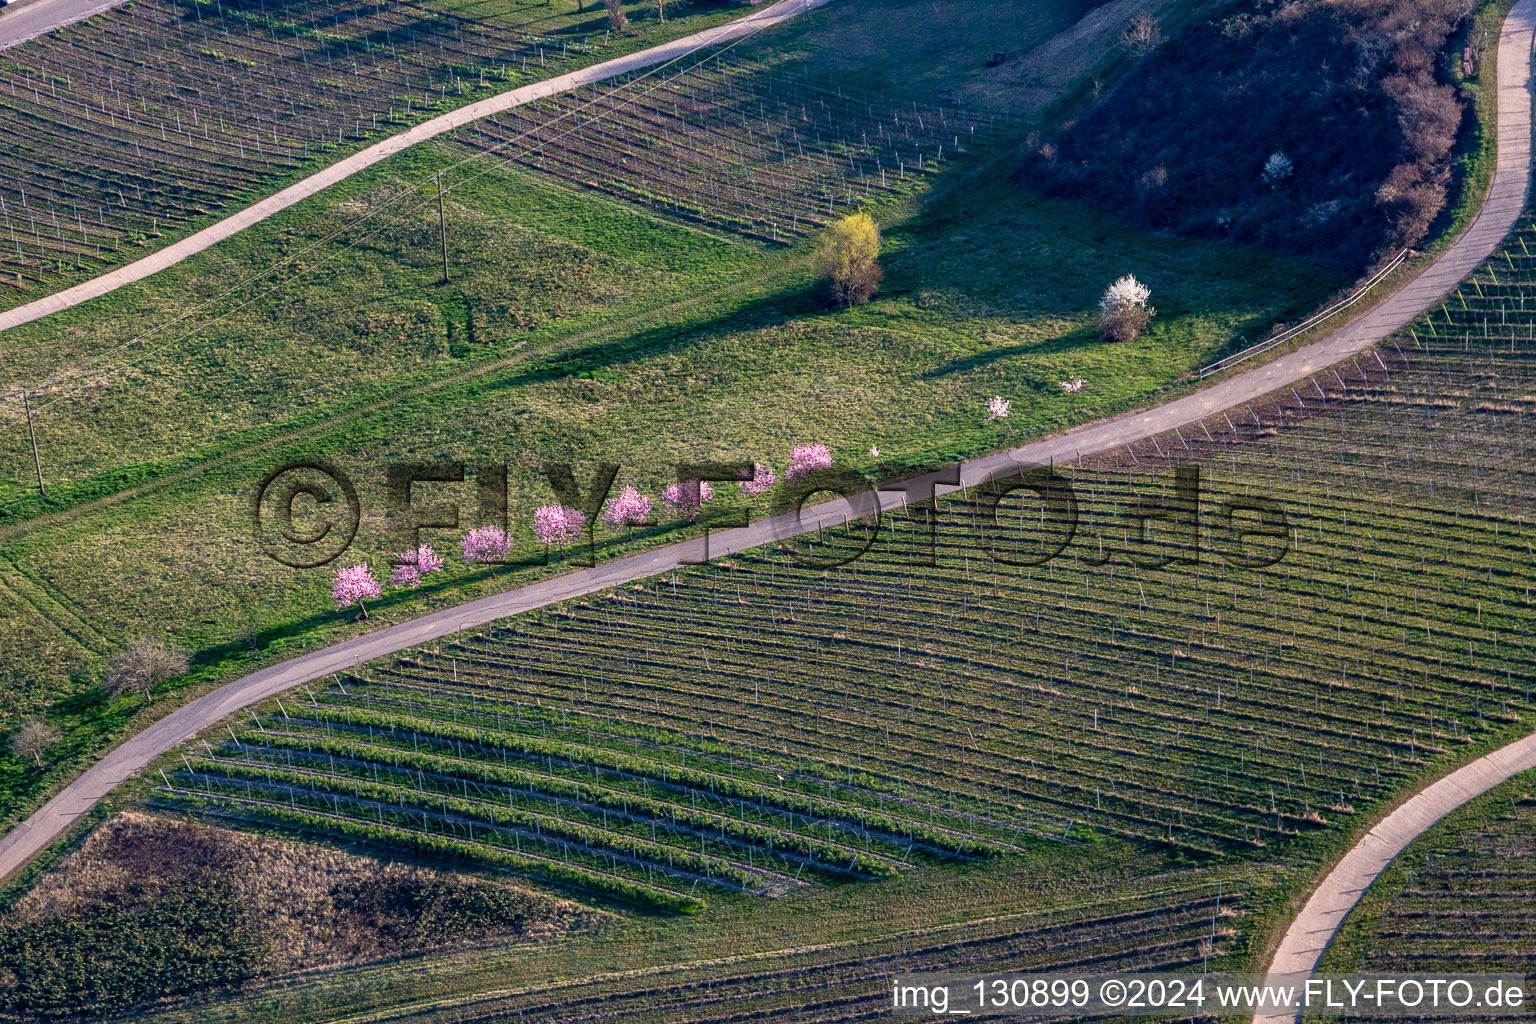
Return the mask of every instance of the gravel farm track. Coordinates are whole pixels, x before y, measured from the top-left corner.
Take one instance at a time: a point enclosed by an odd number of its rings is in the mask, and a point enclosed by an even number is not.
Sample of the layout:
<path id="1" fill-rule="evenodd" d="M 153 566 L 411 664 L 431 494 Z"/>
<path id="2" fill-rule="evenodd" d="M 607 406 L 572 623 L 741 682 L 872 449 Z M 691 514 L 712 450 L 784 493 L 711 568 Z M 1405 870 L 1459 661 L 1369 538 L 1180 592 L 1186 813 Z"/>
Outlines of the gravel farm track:
<path id="1" fill-rule="evenodd" d="M 1238 407 L 1375 347 L 1434 305 L 1494 252 L 1525 208 L 1532 170 L 1531 54 L 1536 36 L 1536 0 L 1518 0 L 1499 33 L 1497 68 L 1497 163 L 1485 203 L 1472 224 L 1434 260 L 1372 310 L 1326 337 L 1209 387 L 1154 407 L 1087 425 L 963 464 L 959 481 L 966 488 L 1011 475 L 1023 467 L 1079 461 Z M 252 673 L 191 701 L 114 749 L 0 841 L 0 880 L 15 872 L 122 782 L 166 751 L 244 708 L 309 681 L 472 627 L 654 576 L 687 564 L 769 544 L 843 522 L 849 504 L 839 500 L 698 539 L 673 544 L 543 580 L 372 632 Z M 1272 954 L 1271 974 L 1311 972 L 1344 919 L 1370 884 L 1403 848 L 1451 810 L 1536 763 L 1535 734 L 1496 750 L 1415 793 L 1363 835 L 1319 884 Z M 783 19 L 830 0 L 786 0 L 737 22 L 529 88 L 545 96 L 567 78 L 566 88 L 660 62 L 701 44 L 700 36 L 745 32 L 765 18 Z M 509 93 L 444 116 L 371 148 L 292 188 L 315 191 L 401 148 L 516 102 Z M 894 510 L 927 495 L 927 483 L 941 493 L 956 489 L 931 477 L 904 491 L 880 491 L 881 510 Z M 296 195 L 261 213 L 277 196 L 212 227 L 211 232 L 251 214 L 223 237 L 304 197 Z M 146 258 L 164 266 L 212 244 L 216 238 L 185 252 L 173 247 Z M 138 268 L 136 263 L 79 287 L 108 291 L 124 282 L 107 280 Z M 48 314 L 49 309 L 9 321 L 31 306 L 0 315 L 0 328 Z M 1295 1014 L 1257 1015 L 1254 1024 L 1282 1024 Z M 74 289 L 54 297 L 60 309 L 93 296 L 66 299 Z"/>

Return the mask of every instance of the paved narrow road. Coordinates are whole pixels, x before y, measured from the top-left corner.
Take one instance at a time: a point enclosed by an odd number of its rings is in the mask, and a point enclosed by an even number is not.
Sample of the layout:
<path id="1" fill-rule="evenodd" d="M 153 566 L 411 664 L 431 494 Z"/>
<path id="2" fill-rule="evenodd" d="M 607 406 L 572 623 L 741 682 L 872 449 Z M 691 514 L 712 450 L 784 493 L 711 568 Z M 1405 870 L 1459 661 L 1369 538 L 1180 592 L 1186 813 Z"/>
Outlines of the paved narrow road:
<path id="1" fill-rule="evenodd" d="M 14 46 L 49 32 L 118 6 L 126 0 L 25 0 L 0 10 L 0 50 Z"/>
<path id="2" fill-rule="evenodd" d="M 1383 870 L 1418 836 L 1457 807 L 1536 764 L 1536 734 L 1514 742 L 1449 774 L 1408 799 L 1359 840 L 1320 883 L 1278 944 L 1267 970 L 1270 975 L 1302 979 L 1314 972 L 1348 914 Z M 1494 215 L 1501 221 L 1520 212 L 1530 186 L 1531 61 L 1536 39 L 1536 0 L 1519 0 L 1505 20 L 1498 43 L 1498 157 L 1493 193 L 1478 220 Z M 1289 1024 L 1299 1016 L 1293 1012 L 1254 1015 L 1254 1024 Z M 1524 146 L 1524 169 L 1513 160 L 1512 147 Z"/>
<path id="3" fill-rule="evenodd" d="M 28 323 L 97 298 L 168 268 L 408 148 L 472 122 L 544 98 L 662 64 L 698 50 L 738 39 L 832 2 L 828 0 L 783 0 L 733 21 L 609 61 L 498 94 L 427 121 L 354 154 L 167 247 L 90 280 L 0 313 L 0 331 Z M 87 0 L 36 0 L 36 4 L 84 4 Z"/>
<path id="4" fill-rule="evenodd" d="M 1536 0 L 1519 0 L 1504 24 L 1499 45 L 1497 164 L 1487 201 L 1472 225 L 1441 257 L 1370 313 L 1334 334 L 1265 365 L 1237 374 L 1206 390 L 1139 412 L 1092 424 L 964 464 L 960 479 L 967 488 L 1015 473 L 1019 467 L 1070 462 L 1180 427 L 1252 400 L 1374 346 L 1437 302 L 1489 255 L 1511 229 L 1524 206 L 1532 167 L 1530 61 Z M 705 554 L 701 540 L 690 540 L 561 575 L 382 629 L 250 674 L 182 706 L 108 754 L 0 841 L 0 880 L 16 870 L 125 779 L 163 753 L 232 714 L 294 686 L 467 628 L 653 576 L 699 560 Z M 846 501 L 837 501 L 716 534 L 708 539 L 708 555 L 716 558 L 840 524 L 849 510 Z M 880 507 L 891 511 L 925 496 L 921 485 L 911 490 L 880 492 Z M 929 480 L 940 494 L 954 489 Z M 783 3 L 762 13 L 788 10 Z"/>
<path id="5" fill-rule="evenodd" d="M 1415 794 L 1376 825 L 1351 848 L 1319 885 L 1283 937 L 1272 958 L 1268 971 L 1271 976 L 1287 976 L 1298 981 L 1312 974 L 1346 918 L 1371 885 L 1407 846 L 1452 811 L 1518 774 L 1536 767 L 1536 733 L 1522 738 L 1460 768 Z M 1254 1015 L 1254 1024 L 1291 1024 L 1298 1016 L 1294 1013 Z"/>

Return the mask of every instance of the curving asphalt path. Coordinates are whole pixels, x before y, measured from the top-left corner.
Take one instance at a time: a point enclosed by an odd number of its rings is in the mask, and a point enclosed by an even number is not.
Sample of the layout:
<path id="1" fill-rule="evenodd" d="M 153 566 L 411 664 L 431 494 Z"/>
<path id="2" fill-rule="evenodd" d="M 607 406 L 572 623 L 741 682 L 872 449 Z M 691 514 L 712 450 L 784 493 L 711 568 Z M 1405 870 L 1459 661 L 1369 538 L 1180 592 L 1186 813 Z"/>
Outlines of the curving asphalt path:
<path id="1" fill-rule="evenodd" d="M 782 516 L 578 570 L 407 621 L 252 673 L 188 703 L 114 749 L 0 841 L 0 880 L 19 868 L 120 783 L 165 752 L 230 715 L 292 687 L 454 632 L 653 576 L 703 559 L 755 548 L 842 523 L 851 510 L 847 501 L 839 500 Z M 1022 467 L 1071 462 L 1174 429 L 1255 399 L 1376 345 L 1440 300 L 1489 256 L 1514 225 L 1525 204 L 1532 164 L 1530 66 L 1536 0 L 1518 0 L 1501 31 L 1498 67 L 1497 165 L 1485 205 L 1469 229 L 1432 264 L 1368 314 L 1334 334 L 1262 366 L 1237 374 L 1206 390 L 1139 412 L 1093 424 L 963 464 L 957 483 L 968 488 L 1014 474 Z M 957 488 L 931 475 L 877 497 L 883 511 Z M 762 13 L 785 12 L 791 5 L 780 3 Z M 818 0 L 793 0 L 800 10 Z"/>
<path id="2" fill-rule="evenodd" d="M 1276 946 L 1267 972 L 1271 978 L 1298 982 L 1313 974 L 1344 921 L 1372 883 L 1411 842 L 1454 809 L 1525 770 L 1536 767 L 1536 734 L 1513 742 L 1453 772 L 1414 795 L 1367 832 L 1322 880 Z M 1507 17 L 1500 34 L 1497 64 L 1498 84 L 1498 162 L 1489 202 L 1468 235 L 1492 212 L 1504 223 L 1517 200 L 1523 205 L 1530 175 L 1531 58 L 1536 39 L 1536 0 L 1519 0 Z M 1252 1024 L 1290 1024 L 1300 1018 L 1298 1009 L 1254 1015 Z M 1524 146 L 1525 171 L 1516 166 L 1511 147 Z"/>
<path id="3" fill-rule="evenodd" d="M 1526 770 L 1536 768 L 1536 733 L 1519 739 L 1447 775 L 1411 797 L 1370 830 L 1351 848 L 1319 885 L 1283 937 L 1272 958 L 1268 973 L 1270 979 L 1284 977 L 1297 984 L 1315 972 L 1327 948 L 1350 912 L 1373 883 L 1407 846 L 1452 811 Z M 1292 1012 L 1254 1015 L 1253 1024 L 1293 1024 L 1298 1014 Z"/>
<path id="4" fill-rule="evenodd" d="M 631 54 L 493 96 L 427 121 L 358 152 L 163 249 L 93 279 L 0 313 L 0 331 L 28 323 L 97 298 L 168 268 L 405 149 L 472 122 L 543 98 L 662 64 L 708 46 L 728 42 L 775 25 L 826 4 L 832 0 L 782 0 L 731 22 Z M 86 5 L 87 0 L 35 0 L 38 7 L 49 3 Z M 116 5 L 99 2 L 79 18 Z M 0 40 L 11 21 L 0 21 Z"/>
<path id="5" fill-rule="evenodd" d="M 53 30 L 58 29 L 118 6 L 126 0 L 25 0 L 0 10 L 0 50 L 15 46 Z"/>

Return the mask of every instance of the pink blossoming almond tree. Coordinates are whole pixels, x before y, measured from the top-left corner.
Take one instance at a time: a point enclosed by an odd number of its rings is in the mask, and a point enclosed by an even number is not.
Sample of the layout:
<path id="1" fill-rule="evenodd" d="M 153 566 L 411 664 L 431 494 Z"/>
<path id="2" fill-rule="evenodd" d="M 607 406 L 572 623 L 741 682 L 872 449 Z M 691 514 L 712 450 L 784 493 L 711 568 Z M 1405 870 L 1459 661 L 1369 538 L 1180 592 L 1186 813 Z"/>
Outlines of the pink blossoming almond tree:
<path id="1" fill-rule="evenodd" d="M 382 586 L 370 567 L 364 563 L 338 569 L 333 579 L 332 596 L 338 610 L 343 610 L 356 603 L 360 611 L 358 618 L 365 619 L 369 617 L 363 600 L 379 598 L 382 593 Z"/>
<path id="2" fill-rule="evenodd" d="M 762 495 L 771 489 L 777 482 L 777 477 L 771 465 L 759 462 L 754 462 L 754 476 L 749 480 L 740 480 L 737 485 L 741 492 L 750 495 Z"/>
<path id="3" fill-rule="evenodd" d="M 550 503 L 535 510 L 533 521 L 533 531 L 536 539 L 547 546 L 564 547 L 579 539 L 586 524 L 586 515 L 579 510 L 557 503 Z"/>
<path id="4" fill-rule="evenodd" d="M 786 481 L 792 481 L 804 475 L 831 469 L 833 464 L 832 454 L 826 444 L 814 444 L 798 446 L 792 449 L 788 466 L 785 475 Z"/>
<path id="5" fill-rule="evenodd" d="M 425 576 L 441 571 L 444 567 L 443 559 L 428 545 L 420 545 L 417 549 L 396 554 L 395 567 L 389 581 L 391 586 L 414 589 L 419 586 Z"/>
<path id="6" fill-rule="evenodd" d="M 608 501 L 599 517 L 601 521 L 615 530 L 630 529 L 648 522 L 653 506 L 652 499 L 630 486 L 626 486 L 621 493 Z"/>
<path id="7" fill-rule="evenodd" d="M 663 493 L 662 498 L 664 508 L 671 514 L 685 517 L 691 521 L 697 518 L 704 504 L 710 501 L 715 496 L 709 482 L 693 480 L 667 486 Z"/>
<path id="8" fill-rule="evenodd" d="M 506 561 L 510 554 L 511 548 L 510 538 L 502 528 L 497 526 L 483 526 L 470 530 L 461 541 L 461 549 L 464 560 L 470 564 L 492 564 Z"/>

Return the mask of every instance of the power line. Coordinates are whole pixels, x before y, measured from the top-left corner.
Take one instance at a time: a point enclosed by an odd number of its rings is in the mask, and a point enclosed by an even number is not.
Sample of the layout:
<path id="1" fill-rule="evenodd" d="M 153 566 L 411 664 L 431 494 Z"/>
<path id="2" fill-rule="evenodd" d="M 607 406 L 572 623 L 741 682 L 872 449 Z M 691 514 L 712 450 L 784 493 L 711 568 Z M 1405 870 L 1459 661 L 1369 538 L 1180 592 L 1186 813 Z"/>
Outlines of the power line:
<path id="1" fill-rule="evenodd" d="M 37 477 L 40 496 L 46 496 L 46 492 L 41 467 L 40 458 L 32 416 L 32 412 L 28 393 L 23 389 L 22 396 L 26 420 L 27 429 L 30 441 Z"/>
<path id="2" fill-rule="evenodd" d="M 112 348 L 73 365 L 28 389 L 32 392 L 73 382 L 78 385 L 99 375 L 134 365 L 144 356 L 113 368 L 87 373 L 91 367 L 132 346 L 153 336 L 273 274 L 347 231 L 364 223 L 425 184 L 426 180 L 407 186 L 363 214 L 223 292 Z M 493 146 L 481 150 L 434 173 L 434 177 L 501 153 L 521 141 L 534 137 L 539 146 L 559 141 L 579 130 L 579 126 L 544 140 L 536 138 L 545 128 L 563 121 L 575 119 L 577 115 L 619 95 L 637 83 L 654 77 L 716 43 L 707 40 L 648 70 L 622 85 L 558 114 L 550 120 Z M 430 200 L 426 200 L 406 209 L 393 220 L 349 243 L 304 270 L 313 270 L 332 261 L 418 210 Z M 672 76 L 673 81 L 719 57 L 777 22 L 764 22 L 732 40 L 715 53 Z M 221 315 L 171 340 L 168 345 L 193 336 L 288 283 L 290 278 Z M 660 83 L 626 100 L 587 122 L 593 123 L 659 88 Z M 490 171 L 487 167 L 464 179 L 470 181 Z M 57 396 L 36 410 L 41 411 L 59 400 Z M 803 7 L 811 0 L 801 0 Z"/>
<path id="3" fill-rule="evenodd" d="M 450 283 L 450 276 L 444 200 L 444 192 L 442 184 L 442 174 L 439 172 L 433 176 L 437 187 L 437 199 L 440 227 L 441 249 L 443 268 L 442 284 Z"/>
<path id="4" fill-rule="evenodd" d="M 69 383 L 73 386 L 67 391 L 52 398 L 36 410 L 41 411 L 68 397 L 71 392 L 81 390 L 98 378 L 128 369 L 164 349 L 194 336 L 278 291 L 295 278 L 290 278 L 273 285 L 236 306 L 153 349 L 149 349 L 135 358 L 110 366 L 77 374 Z M 316 269 L 339 258 L 350 250 L 405 219 L 409 215 L 429 205 L 434 200 L 427 198 L 401 212 L 390 221 L 377 227 L 322 259 L 306 270 Z M 484 155 L 499 152 L 519 139 L 538 134 L 546 125 L 541 125 L 486 151 Z M 576 133 L 579 129 L 573 128 L 548 140 L 539 140 L 538 147 L 554 143 Z M 662 87 L 662 82 L 648 90 L 626 100 L 626 105 Z M 679 77 L 720 56 L 716 54 L 673 77 Z M 493 169 L 489 167 L 465 179 L 461 184 L 466 184 Z M 625 104 L 620 104 L 606 113 L 613 113 Z M 531 155 L 536 149 L 531 147 L 523 152 Z M 461 166 L 470 161 L 464 160 L 452 166 Z M 602 118 L 593 117 L 587 126 Z"/>

